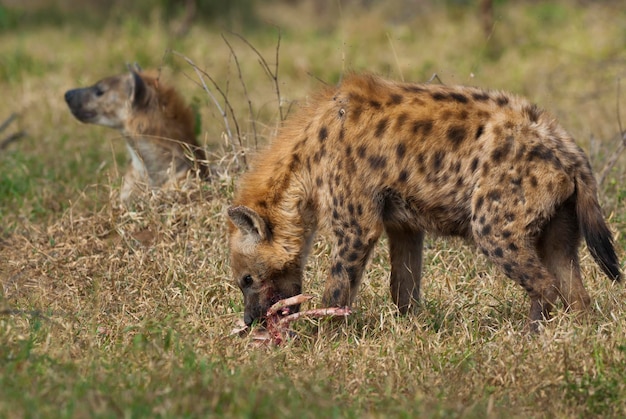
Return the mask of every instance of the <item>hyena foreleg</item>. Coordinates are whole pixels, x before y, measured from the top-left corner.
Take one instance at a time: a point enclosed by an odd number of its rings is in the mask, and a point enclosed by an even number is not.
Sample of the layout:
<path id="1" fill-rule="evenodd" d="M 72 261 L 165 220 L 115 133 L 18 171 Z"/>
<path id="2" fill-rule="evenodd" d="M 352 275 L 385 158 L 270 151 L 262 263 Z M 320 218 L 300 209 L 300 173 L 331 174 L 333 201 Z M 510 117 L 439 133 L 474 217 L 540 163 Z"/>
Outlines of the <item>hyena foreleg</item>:
<path id="1" fill-rule="evenodd" d="M 402 314 L 406 314 L 419 301 L 422 264 L 422 255 L 424 235 L 422 231 L 414 232 L 416 231 L 398 229 L 391 227 L 387 227 L 386 232 L 389 240 L 391 267 L 391 273 L 390 284 L 392 299 Z"/>
<path id="2" fill-rule="evenodd" d="M 365 267 L 369 259 L 370 254 L 382 231 L 381 228 L 368 229 L 354 219 L 349 227 L 335 225 L 333 229 L 334 241 L 331 256 L 331 269 L 323 296 L 323 303 L 327 306 L 351 306 L 357 294 Z"/>

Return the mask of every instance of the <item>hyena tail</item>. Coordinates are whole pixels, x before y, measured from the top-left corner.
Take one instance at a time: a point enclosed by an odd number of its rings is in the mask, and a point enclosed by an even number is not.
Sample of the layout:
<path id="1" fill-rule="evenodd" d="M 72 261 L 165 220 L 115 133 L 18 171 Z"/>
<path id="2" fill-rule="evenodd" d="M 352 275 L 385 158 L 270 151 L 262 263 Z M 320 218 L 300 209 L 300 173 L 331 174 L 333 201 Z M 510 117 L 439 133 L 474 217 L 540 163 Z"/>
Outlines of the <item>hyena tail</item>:
<path id="1" fill-rule="evenodd" d="M 595 184 L 590 184 L 577 176 L 576 187 L 576 210 L 581 230 L 585 238 L 588 247 L 593 257 L 605 274 L 611 279 L 615 281 L 621 281 L 620 265 L 615 251 L 613 237 L 604 219 L 597 197 L 595 181 L 590 171 L 588 175 L 583 177 L 590 180 Z"/>

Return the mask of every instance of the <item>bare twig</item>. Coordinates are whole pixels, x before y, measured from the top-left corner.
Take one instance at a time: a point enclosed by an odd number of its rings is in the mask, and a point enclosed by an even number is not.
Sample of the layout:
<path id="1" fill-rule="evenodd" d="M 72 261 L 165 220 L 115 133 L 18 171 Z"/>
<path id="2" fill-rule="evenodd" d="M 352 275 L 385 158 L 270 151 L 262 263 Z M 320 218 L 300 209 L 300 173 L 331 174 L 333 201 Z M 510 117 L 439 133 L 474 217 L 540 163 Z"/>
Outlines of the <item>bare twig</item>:
<path id="1" fill-rule="evenodd" d="M 23 131 L 19 131 L 12 134 L 0 141 L 0 150 L 4 149 L 10 144 L 25 136 L 27 134 Z M 12 113 L 7 119 L 0 124 L 0 132 L 5 131 L 12 122 L 17 118 L 17 114 Z"/>
<path id="2" fill-rule="evenodd" d="M 243 148 L 242 137 L 236 117 L 227 95 L 220 87 L 214 79 L 204 70 L 199 67 L 188 57 L 183 54 L 176 51 L 172 51 L 173 54 L 185 60 L 194 70 L 200 81 L 201 85 L 205 91 L 213 101 L 223 118 L 226 131 L 232 149 L 237 159 L 239 155 L 236 149 L 232 131 L 230 125 L 228 114 L 211 91 L 205 82 L 204 77 L 208 78 L 223 99 L 226 107 L 230 113 L 235 129 L 237 136 L 237 141 L 240 148 Z M 240 155 L 243 161 L 243 166 L 247 168 L 247 161 L 244 153 Z"/>
<path id="3" fill-rule="evenodd" d="M 18 114 L 13 113 L 1 124 L 0 125 L 0 132 L 4 131 L 11 123 L 12 122 L 16 119 L 17 115 Z"/>
<path id="4" fill-rule="evenodd" d="M 238 33 L 232 32 L 231 33 L 242 41 L 257 55 L 260 64 L 268 76 L 273 82 L 278 102 L 278 108 L 280 117 L 280 121 L 284 121 L 285 117 L 282 107 L 282 100 L 280 92 L 280 86 L 278 81 L 279 59 L 279 54 L 281 39 L 281 32 L 279 27 L 278 30 L 278 36 L 275 55 L 275 60 L 276 60 L 273 72 L 267 61 L 259 51 L 244 37 Z"/>
<path id="5" fill-rule="evenodd" d="M 10 135 L 6 138 L 1 141 L 0 144 L 0 150 L 2 150 L 6 148 L 10 143 L 14 142 L 23 137 L 27 135 L 24 131 L 20 131 Z"/>
<path id="6" fill-rule="evenodd" d="M 255 149 L 259 148 L 258 147 L 258 139 L 256 127 L 256 119 L 253 112 L 252 103 L 248 93 L 246 85 L 243 78 L 241 69 L 238 58 L 227 38 L 222 34 L 222 38 L 230 50 L 232 56 L 233 56 L 238 71 L 239 79 L 241 83 L 244 93 L 248 103 L 249 113 L 252 128 L 254 139 Z"/>
<path id="7" fill-rule="evenodd" d="M 616 164 L 619 157 L 626 149 L 626 131 L 624 131 L 621 119 L 620 110 L 620 101 L 621 85 L 621 81 L 618 77 L 617 84 L 616 105 L 616 109 L 619 132 L 620 132 L 620 143 L 615 150 L 611 155 L 603 169 L 599 177 L 598 182 L 601 186 L 603 184 L 608 174 Z"/>
<path id="8" fill-rule="evenodd" d="M 437 73 L 433 73 L 433 74 L 426 82 L 426 84 L 430 84 L 431 83 L 435 80 L 436 80 L 441 84 L 443 85 L 444 84 L 442 80 L 439 77 Z"/>

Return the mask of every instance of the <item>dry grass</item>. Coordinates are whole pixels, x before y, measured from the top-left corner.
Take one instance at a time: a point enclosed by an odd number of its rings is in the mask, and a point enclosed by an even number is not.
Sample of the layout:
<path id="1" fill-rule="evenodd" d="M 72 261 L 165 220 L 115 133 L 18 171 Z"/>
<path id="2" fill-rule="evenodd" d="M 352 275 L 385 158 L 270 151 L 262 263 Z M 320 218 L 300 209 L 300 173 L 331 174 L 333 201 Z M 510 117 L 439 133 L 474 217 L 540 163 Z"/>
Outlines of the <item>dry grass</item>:
<path id="1" fill-rule="evenodd" d="M 216 29 L 194 26 L 188 38 L 172 40 L 158 20 L 142 25 L 131 19 L 97 33 L 65 27 L 30 28 L 32 33 L 0 34 L 0 96 L 13 99 L 0 102 L 0 119 L 14 110 L 21 112 L 19 127 L 30 134 L 0 154 L 2 236 L 0 245 L 0 416 L 156 416 L 449 417 L 519 417 L 626 416 L 626 318 L 624 287 L 606 280 L 583 248 L 584 275 L 595 306 L 583 320 L 560 311 L 538 337 L 523 333 L 529 303 L 523 292 L 466 245 L 456 240 L 427 240 L 422 307 L 413 316 L 398 316 L 388 294 L 389 267 L 384 238 L 370 263 L 355 311 L 346 321 L 303 321 L 294 326 L 299 338 L 275 348 L 252 348 L 247 339 L 227 337 L 242 309 L 242 296 L 230 280 L 226 244 L 225 213 L 238 175 L 220 116 L 190 66 L 181 58 L 164 52 L 169 47 L 192 59 L 226 91 L 241 129 L 246 153 L 254 143 L 250 120 L 257 122 L 260 143 L 270 137 L 277 124 L 277 101 L 273 86 L 261 69 L 253 52 L 231 35 L 254 112 L 251 117 L 231 52 Z M 521 92 L 556 113 L 590 155 L 598 172 L 617 145 L 616 78 L 623 75 L 624 12 L 602 4 L 579 9 L 560 3 L 549 6 L 505 3 L 500 9 L 494 38 L 486 43 L 473 15 L 430 6 L 411 16 L 385 7 L 364 12 L 346 6 L 338 19 L 330 9 L 315 20 L 292 24 L 304 12 L 280 4 L 259 12 L 282 27 L 280 80 L 283 104 L 306 96 L 322 79 L 333 83 L 348 68 L 365 69 L 409 80 L 427 80 L 434 71 L 447 83 L 461 82 Z M 187 188 L 151 195 L 127 211 L 114 204 L 124 159 L 122 140 L 114 132 L 74 122 L 61 98 L 64 90 L 123 69 L 123 62 L 136 60 L 145 67 L 163 65 L 163 77 L 176 82 L 186 96 L 195 100 L 203 122 L 201 137 L 224 175 L 212 183 L 192 181 Z M 618 238 L 620 259 L 624 260 L 626 221 L 626 165 L 621 157 L 602 188 L 602 201 Z M 306 291 L 320 297 L 329 261 L 329 248 L 323 238 L 315 244 L 306 272 Z M 245 35 L 271 63 L 275 52 L 276 31 L 266 26 Z M 58 48 L 41 47 L 42 38 Z M 299 6 L 315 14 L 310 2 Z"/>

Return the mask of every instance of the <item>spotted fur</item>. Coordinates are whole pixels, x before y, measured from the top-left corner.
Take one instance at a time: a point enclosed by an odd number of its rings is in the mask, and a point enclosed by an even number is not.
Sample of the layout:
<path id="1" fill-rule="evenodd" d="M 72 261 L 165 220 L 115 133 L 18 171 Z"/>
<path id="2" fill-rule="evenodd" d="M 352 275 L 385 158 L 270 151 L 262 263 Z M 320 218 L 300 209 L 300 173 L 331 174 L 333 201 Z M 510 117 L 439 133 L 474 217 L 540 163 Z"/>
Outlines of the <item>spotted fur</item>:
<path id="1" fill-rule="evenodd" d="M 197 166 L 202 177 L 206 175 L 204 163 L 205 156 L 195 139 L 195 119 L 192 111 L 175 89 L 163 84 L 157 76 L 132 68 L 128 73 L 106 78 L 89 87 L 69 90 L 65 94 L 65 99 L 73 115 L 82 122 L 105 126 L 119 130 L 125 137 L 130 158 L 130 164 L 124 177 L 120 198 L 124 202 L 128 202 L 132 195 L 144 186 L 151 188 L 159 188 L 185 177 L 190 170 Z"/>
<path id="2" fill-rule="evenodd" d="M 613 280 L 620 280 L 620 269 L 610 234 L 597 199 L 596 182 L 585 154 L 549 114 L 525 100 L 506 93 L 467 87 L 397 83 L 369 75 L 350 75 L 336 88 L 324 89 L 287 122 L 269 148 L 256 158 L 253 168 L 241 178 L 233 205 L 229 208 L 231 268 L 244 297 L 246 324 L 258 319 L 275 300 L 301 293 L 302 274 L 313 237 L 318 228 L 328 228 L 332 242 L 331 266 L 322 301 L 329 306 L 346 306 L 354 302 L 364 269 L 376 241 L 384 231 L 389 238 L 391 267 L 391 296 L 403 314 L 419 300 L 424 233 L 459 236 L 474 242 L 479 250 L 528 293 L 531 301 L 530 318 L 533 329 L 539 321 L 547 317 L 559 296 L 567 307 L 585 310 L 591 303 L 581 279 L 578 250 L 581 234 L 602 270 Z"/>

